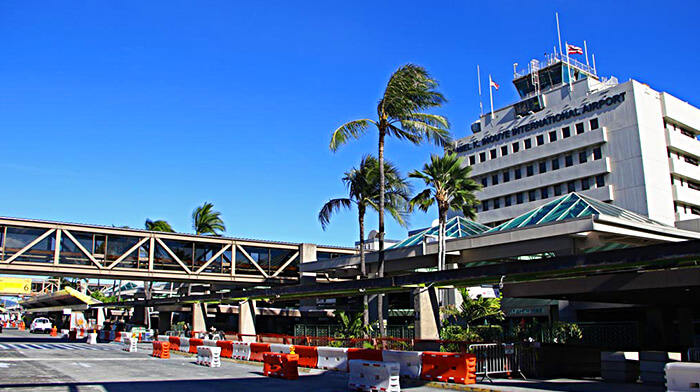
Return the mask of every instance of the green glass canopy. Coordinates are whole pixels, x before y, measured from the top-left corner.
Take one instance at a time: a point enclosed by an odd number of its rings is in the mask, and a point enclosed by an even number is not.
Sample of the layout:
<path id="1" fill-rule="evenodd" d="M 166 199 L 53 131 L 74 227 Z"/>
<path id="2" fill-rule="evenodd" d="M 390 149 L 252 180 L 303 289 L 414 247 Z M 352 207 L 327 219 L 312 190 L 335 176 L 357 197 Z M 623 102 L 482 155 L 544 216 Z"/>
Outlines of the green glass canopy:
<path id="1" fill-rule="evenodd" d="M 498 232 L 535 225 L 539 225 L 574 218 L 596 215 L 603 215 L 638 223 L 648 224 L 667 227 L 669 226 L 616 206 L 599 201 L 573 192 L 545 204 L 540 207 L 510 220 L 487 231 L 487 233 L 493 233 Z"/>
<path id="2" fill-rule="evenodd" d="M 467 219 L 461 216 L 457 216 L 446 221 L 446 234 L 447 238 L 454 238 L 469 237 L 479 235 L 489 230 L 489 227 Z M 437 237 L 438 235 L 439 228 L 436 226 L 424 230 L 409 237 L 396 244 L 393 245 L 387 249 L 392 249 L 411 246 L 421 243 L 426 236 L 432 236 Z"/>

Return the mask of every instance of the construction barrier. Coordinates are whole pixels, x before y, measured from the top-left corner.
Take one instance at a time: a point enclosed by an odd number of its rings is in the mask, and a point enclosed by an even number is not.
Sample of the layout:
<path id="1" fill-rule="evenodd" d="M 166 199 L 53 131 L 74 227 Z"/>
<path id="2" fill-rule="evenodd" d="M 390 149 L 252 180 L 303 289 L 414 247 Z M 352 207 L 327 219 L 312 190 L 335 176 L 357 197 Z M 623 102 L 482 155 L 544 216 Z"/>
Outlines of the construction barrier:
<path id="1" fill-rule="evenodd" d="M 66 339 L 69 338 L 69 330 L 65 329 L 63 329 L 62 328 L 61 333 L 62 338 Z"/>
<path id="2" fill-rule="evenodd" d="M 700 348 L 696 347 L 692 347 L 694 348 L 689 348 L 687 354 L 687 361 L 690 362 L 700 362 Z"/>
<path id="3" fill-rule="evenodd" d="M 296 354 L 299 356 L 298 365 L 303 367 L 312 368 L 316 368 L 318 361 L 318 352 L 316 347 L 310 346 L 294 346 L 295 355 Z"/>
<path id="4" fill-rule="evenodd" d="M 57 336 L 57 329 L 54 325 L 54 327 L 52 327 L 50 334 L 50 336 L 55 337 Z"/>
<path id="5" fill-rule="evenodd" d="M 217 341 L 215 340 L 204 339 L 203 341 L 203 345 L 205 346 L 212 347 L 217 347 Z"/>
<path id="6" fill-rule="evenodd" d="M 263 362 L 263 354 L 270 351 L 270 344 L 266 343 L 250 343 L 250 355 L 249 360 L 254 361 Z"/>
<path id="7" fill-rule="evenodd" d="M 636 382 L 639 376 L 639 356 L 638 352 L 606 351 L 601 351 L 601 376 L 604 381 L 617 382 Z"/>
<path id="8" fill-rule="evenodd" d="M 471 384 L 476 382 L 476 356 L 473 354 L 463 354 L 436 352 L 423 352 L 421 363 L 421 380 L 432 381 L 451 382 L 461 384 Z"/>
<path id="9" fill-rule="evenodd" d="M 220 357 L 221 351 L 221 347 L 213 347 L 209 346 L 199 345 L 197 347 L 197 359 L 196 363 L 200 365 L 211 367 L 221 367 L 221 362 Z"/>
<path id="10" fill-rule="evenodd" d="M 298 362 L 299 356 L 296 354 L 289 354 L 266 352 L 263 355 L 263 364 L 264 362 L 263 371 L 264 375 L 270 377 L 276 377 L 289 380 L 294 380 L 298 379 Z"/>
<path id="11" fill-rule="evenodd" d="M 412 351 L 406 351 L 384 350 L 382 353 L 383 361 L 400 363 L 400 376 L 402 376 L 414 379 L 420 379 L 421 373 L 421 365 L 422 361 L 421 358 L 422 352 Z"/>
<path id="12" fill-rule="evenodd" d="M 274 343 L 270 343 L 270 349 L 269 351 L 274 353 L 289 354 L 291 351 L 291 345 Z"/>
<path id="13" fill-rule="evenodd" d="M 174 351 L 179 351 L 180 349 L 180 338 L 175 336 L 168 336 L 168 340 L 170 344 L 170 349 Z"/>
<path id="14" fill-rule="evenodd" d="M 97 333 L 88 333 L 86 343 L 92 345 L 96 345 L 97 343 Z"/>
<path id="15" fill-rule="evenodd" d="M 476 376 L 481 375 L 482 379 L 487 379 L 491 380 L 490 376 L 498 374 L 510 376 L 513 371 L 519 373 L 521 377 L 525 378 L 520 370 L 515 346 L 512 344 L 504 344 L 494 343 L 492 344 L 473 344 L 469 346 L 469 351 L 476 355 L 477 360 L 476 365 Z"/>
<path id="16" fill-rule="evenodd" d="M 700 363 L 674 362 L 670 362 L 665 365 L 665 373 L 667 392 L 697 392 L 700 388 Z"/>
<path id="17" fill-rule="evenodd" d="M 166 359 L 170 358 L 170 353 L 169 355 L 170 347 L 170 343 L 166 341 L 162 341 L 158 340 L 152 342 L 153 346 L 153 351 L 151 356 L 158 358 Z"/>
<path id="18" fill-rule="evenodd" d="M 349 374 L 348 388 L 369 392 L 383 391 L 392 392 L 401 392 L 399 375 L 400 371 L 400 364 L 396 362 L 385 362 L 353 359 L 349 361 Z"/>
<path id="19" fill-rule="evenodd" d="M 203 339 L 199 339 L 191 338 L 189 340 L 189 353 L 196 354 L 198 353 L 197 348 L 198 346 L 202 346 L 203 344 Z"/>
<path id="20" fill-rule="evenodd" d="M 663 384 L 665 381 L 665 373 L 664 369 L 666 364 L 670 362 L 681 362 L 681 354 L 677 352 L 647 351 L 639 352 L 639 358 L 640 380 L 642 383 L 657 384 Z"/>
<path id="21" fill-rule="evenodd" d="M 187 353 L 189 352 L 190 340 L 190 338 L 182 337 L 179 338 L 180 342 L 179 351 Z"/>
<path id="22" fill-rule="evenodd" d="M 160 335 L 157 337 L 157 341 L 165 342 L 169 342 L 170 336 L 164 335 Z"/>
<path id="23" fill-rule="evenodd" d="M 382 362 L 383 360 L 382 354 L 382 350 L 369 349 L 353 348 L 348 348 L 347 355 L 347 360 L 353 360 L 357 359 L 358 360 L 373 361 Z"/>
<path id="24" fill-rule="evenodd" d="M 128 337 L 122 340 L 122 350 L 129 352 L 137 352 L 137 348 L 138 340 L 135 338 Z"/>
<path id="25" fill-rule="evenodd" d="M 317 347 L 317 352 L 318 356 L 317 367 L 320 369 L 343 371 L 343 372 L 347 371 L 347 348 L 319 347 Z"/>
<path id="26" fill-rule="evenodd" d="M 251 354 L 251 349 L 250 344 L 252 343 L 246 342 L 230 342 L 226 341 L 226 343 L 231 343 L 231 358 L 241 360 L 250 360 Z"/>

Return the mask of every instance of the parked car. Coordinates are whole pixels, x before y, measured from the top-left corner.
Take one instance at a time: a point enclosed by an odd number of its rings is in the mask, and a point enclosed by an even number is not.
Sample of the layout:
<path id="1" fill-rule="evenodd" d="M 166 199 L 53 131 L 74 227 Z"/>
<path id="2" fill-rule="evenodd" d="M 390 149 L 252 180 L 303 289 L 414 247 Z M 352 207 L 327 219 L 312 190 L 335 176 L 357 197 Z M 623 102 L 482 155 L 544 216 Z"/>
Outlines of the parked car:
<path id="1" fill-rule="evenodd" d="M 52 325 L 49 319 L 41 317 L 33 320 L 30 326 L 30 333 L 48 333 L 52 330 Z"/>

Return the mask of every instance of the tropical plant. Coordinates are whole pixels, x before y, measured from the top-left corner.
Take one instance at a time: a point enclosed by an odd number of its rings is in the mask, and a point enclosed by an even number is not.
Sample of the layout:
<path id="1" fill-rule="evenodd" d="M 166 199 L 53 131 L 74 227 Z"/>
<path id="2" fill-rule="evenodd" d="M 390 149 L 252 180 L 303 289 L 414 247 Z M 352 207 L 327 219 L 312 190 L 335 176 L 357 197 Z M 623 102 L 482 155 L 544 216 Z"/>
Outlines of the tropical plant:
<path id="1" fill-rule="evenodd" d="M 378 160 L 369 154 L 362 158 L 359 168 L 353 168 L 341 179 L 348 189 L 349 194 L 348 198 L 338 198 L 329 200 L 322 208 L 318 217 L 324 231 L 328 225 L 333 214 L 343 209 L 350 209 L 353 204 L 357 207 L 358 214 L 360 245 L 360 268 L 362 278 L 367 277 L 365 254 L 365 229 L 364 222 L 367 209 L 378 210 L 379 190 Z M 386 198 L 387 202 L 385 208 L 400 225 L 406 226 L 406 221 L 403 215 L 407 208 L 410 195 L 410 187 L 397 168 L 390 162 L 385 162 Z M 368 325 L 369 321 L 367 297 L 366 294 L 363 299 L 363 325 Z"/>
<path id="2" fill-rule="evenodd" d="M 442 106 L 446 101 L 443 95 L 437 91 L 438 82 L 430 76 L 424 68 L 413 64 L 406 64 L 393 73 L 377 106 L 377 120 L 359 119 L 343 124 L 333 132 L 329 146 L 332 151 L 336 151 L 351 139 L 356 139 L 363 135 L 372 124 L 378 129 L 378 152 L 380 192 L 378 211 L 379 218 L 378 227 L 379 250 L 378 259 L 378 276 L 384 277 L 384 238 L 385 232 L 384 221 L 385 199 L 384 146 L 386 136 L 393 136 L 401 140 L 407 140 L 414 144 L 419 144 L 426 139 L 440 146 L 447 146 L 452 143 L 447 118 L 434 114 L 422 113 L 423 110 Z M 384 337 L 383 302 L 381 293 L 378 297 L 379 333 Z"/>
<path id="3" fill-rule="evenodd" d="M 409 177 L 423 180 L 427 188 L 415 196 L 410 202 L 411 208 L 417 207 L 426 213 L 432 205 L 436 204 L 438 209 L 439 224 L 438 247 L 438 270 L 444 270 L 446 263 L 446 254 L 445 250 L 447 214 L 449 210 L 461 211 L 465 217 L 472 219 L 476 216 L 474 207 L 479 203 L 474 193 L 482 187 L 470 177 L 471 167 L 463 164 L 463 159 L 452 153 L 447 153 L 443 156 L 432 155 L 429 163 L 424 164 L 422 171 L 415 170 L 409 173 Z"/>
<path id="4" fill-rule="evenodd" d="M 146 230 L 152 231 L 165 232 L 175 232 L 167 221 L 163 220 L 159 220 L 153 221 L 149 219 L 148 218 L 145 222 L 145 226 Z"/>
<path id="5" fill-rule="evenodd" d="M 221 213 L 217 211 L 213 211 L 213 203 L 206 202 L 201 206 L 196 208 L 192 214 L 193 228 L 197 235 L 211 235 L 218 236 L 222 232 L 226 230 L 226 228 L 220 216 Z"/>
<path id="6" fill-rule="evenodd" d="M 104 303 L 108 303 L 115 302 L 117 301 L 117 297 L 112 295 L 113 296 L 106 296 L 103 292 L 99 291 L 93 291 L 90 295 L 91 297 Z"/>
<path id="7" fill-rule="evenodd" d="M 338 320 L 339 329 L 335 332 L 335 337 L 341 339 L 354 339 L 369 335 L 372 330 L 370 325 L 363 325 L 362 313 L 356 313 L 351 319 L 344 311 L 340 310 L 335 313 L 335 315 Z"/>

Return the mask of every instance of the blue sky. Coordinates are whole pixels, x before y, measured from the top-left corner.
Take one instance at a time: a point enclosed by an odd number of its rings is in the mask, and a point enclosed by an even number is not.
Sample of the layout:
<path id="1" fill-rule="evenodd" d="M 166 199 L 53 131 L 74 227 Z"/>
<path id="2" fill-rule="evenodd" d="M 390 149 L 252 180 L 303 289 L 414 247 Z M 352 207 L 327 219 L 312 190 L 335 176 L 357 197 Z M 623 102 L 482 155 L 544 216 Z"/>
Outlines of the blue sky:
<path id="1" fill-rule="evenodd" d="M 317 221 L 317 212 L 326 200 L 346 194 L 339 178 L 366 153 L 376 153 L 376 135 L 371 133 L 334 154 L 328 150 L 329 135 L 340 123 L 374 114 L 375 105 L 391 72 L 407 61 L 425 66 L 438 80 L 450 103 L 435 112 L 448 116 L 456 138 L 464 137 L 479 113 L 476 76 L 477 63 L 502 86 L 493 99 L 497 107 L 513 102 L 517 96 L 510 82 L 514 61 L 523 64 L 552 50 L 557 41 L 554 12 L 560 12 L 563 39 L 581 46 L 585 38 L 601 75 L 637 80 L 700 106 L 700 82 L 695 74 L 700 55 L 698 48 L 697 2 L 542 1 L 538 2 L 394 1 L 313 2 L 149 1 L 5 1 L 0 4 L 0 171 L 5 186 L 0 195 L 0 215 L 105 225 L 141 227 L 146 218 L 168 220 L 178 232 L 191 232 L 190 211 L 207 200 L 222 212 L 230 236 L 350 246 L 357 238 L 356 212 L 338 214 L 324 233 Z M 419 168 L 437 148 L 389 141 L 386 154 L 405 172 Z M 429 225 L 437 214 L 414 213 L 410 222 L 413 228 Z M 404 238 L 406 230 L 390 222 L 387 237 Z M 369 216 L 368 232 L 377 217 Z"/>

